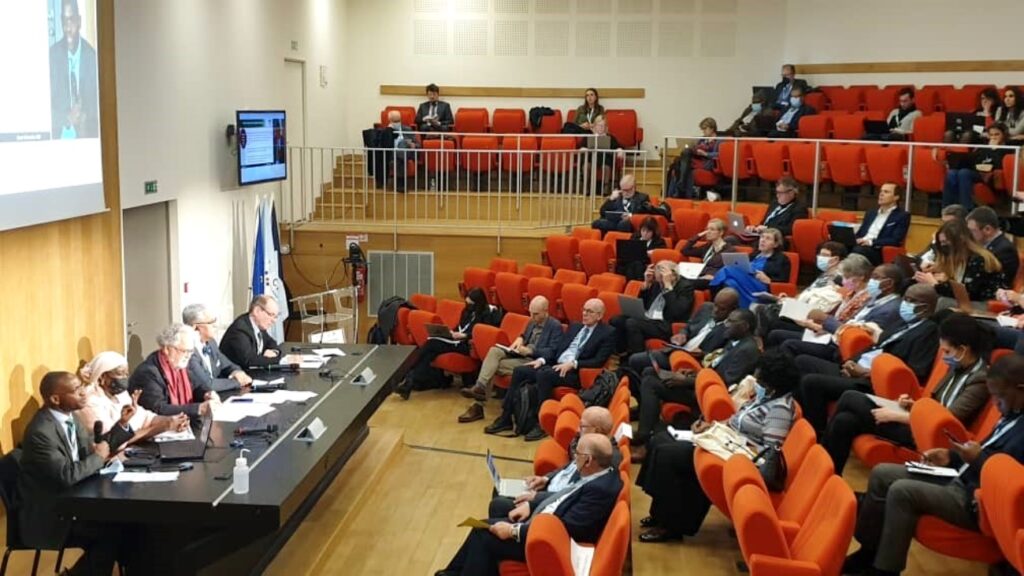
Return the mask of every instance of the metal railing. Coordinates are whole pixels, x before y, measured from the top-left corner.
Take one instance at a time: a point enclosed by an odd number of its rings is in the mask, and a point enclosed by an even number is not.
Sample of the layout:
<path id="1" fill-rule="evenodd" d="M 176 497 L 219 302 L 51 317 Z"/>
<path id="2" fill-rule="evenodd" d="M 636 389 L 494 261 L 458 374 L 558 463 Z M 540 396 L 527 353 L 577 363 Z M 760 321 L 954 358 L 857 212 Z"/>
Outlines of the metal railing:
<path id="1" fill-rule="evenodd" d="M 840 145 L 851 144 L 866 147 L 907 147 L 907 163 L 903 169 L 903 178 L 905 182 L 905 193 L 903 197 L 906 211 L 911 211 L 912 196 L 914 189 L 914 151 L 919 148 L 961 151 L 979 148 L 1000 149 L 1010 151 L 1014 158 L 1012 175 L 1004 174 L 1004 178 L 1010 177 L 1006 188 L 1011 197 L 1011 205 L 1013 213 L 1017 213 L 1020 200 L 1013 197 L 1014 192 L 1021 190 L 1021 167 L 1022 151 L 1021 147 L 1008 145 L 992 146 L 985 144 L 939 143 L 904 141 L 883 142 L 862 140 L 786 138 L 782 139 L 762 137 L 736 137 L 716 136 L 709 139 L 733 144 L 731 180 L 728 186 L 732 207 L 735 208 L 740 195 L 740 163 L 745 161 L 741 152 L 742 145 L 763 142 L 774 142 L 786 144 L 802 144 L 807 143 L 815 145 L 814 164 L 814 174 L 811 182 L 801 182 L 811 186 L 811 210 L 816 211 L 819 205 L 820 187 L 822 183 L 822 172 L 828 161 L 825 148 L 831 145 Z M 670 151 L 679 148 L 681 142 L 695 142 L 702 139 L 708 139 L 701 135 L 695 136 L 666 136 L 664 140 L 665 160 L 663 164 L 663 181 L 667 180 L 670 167 Z M 756 161 L 754 161 L 755 167 L 752 171 L 757 176 Z M 862 184 L 871 184 L 869 177 Z M 1001 166 L 994 166 L 994 170 L 1001 170 Z"/>
<path id="2" fill-rule="evenodd" d="M 455 225 L 497 230 L 513 228 L 550 228 L 589 224 L 605 196 L 624 174 L 635 173 L 639 189 L 661 186 L 661 171 L 653 167 L 647 152 L 640 150 L 606 150 L 580 149 L 581 137 L 573 135 L 507 135 L 446 133 L 441 140 L 436 133 L 413 133 L 420 139 L 416 148 L 329 147 L 289 147 L 289 178 L 282 183 L 278 200 L 280 222 L 296 226 L 317 222 L 347 224 L 389 224 L 397 230 L 400 225 L 448 228 Z"/>

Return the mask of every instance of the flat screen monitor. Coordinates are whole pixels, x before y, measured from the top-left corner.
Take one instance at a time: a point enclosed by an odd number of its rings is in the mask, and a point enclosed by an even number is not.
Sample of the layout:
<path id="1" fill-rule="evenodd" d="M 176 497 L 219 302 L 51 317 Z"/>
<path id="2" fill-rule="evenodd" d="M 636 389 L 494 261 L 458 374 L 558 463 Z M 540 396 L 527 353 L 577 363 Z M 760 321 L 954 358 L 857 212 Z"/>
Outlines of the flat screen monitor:
<path id="1" fill-rule="evenodd" d="M 239 185 L 247 185 L 287 179 L 286 144 L 286 113 L 282 110 L 274 111 L 236 111 L 236 133 Z"/>

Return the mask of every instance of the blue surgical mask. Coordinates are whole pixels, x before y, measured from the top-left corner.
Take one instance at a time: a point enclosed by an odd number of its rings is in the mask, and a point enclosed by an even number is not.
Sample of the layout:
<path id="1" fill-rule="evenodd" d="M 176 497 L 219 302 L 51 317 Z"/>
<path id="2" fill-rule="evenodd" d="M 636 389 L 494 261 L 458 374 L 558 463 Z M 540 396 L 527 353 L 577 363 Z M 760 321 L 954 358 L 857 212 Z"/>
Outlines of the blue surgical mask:
<path id="1" fill-rule="evenodd" d="M 759 383 L 755 382 L 754 387 L 756 403 L 757 401 L 759 403 L 763 401 L 767 394 L 767 389 Z"/>
<path id="2" fill-rule="evenodd" d="M 870 296 L 874 299 L 879 297 L 881 294 L 880 280 L 872 278 L 868 282 L 866 288 Z"/>
<path id="3" fill-rule="evenodd" d="M 756 113 L 759 113 L 762 109 L 762 104 L 760 103 L 752 103 L 751 106 L 751 110 Z"/>
<path id="4" fill-rule="evenodd" d="M 829 268 L 831 257 L 818 255 L 816 258 L 816 265 L 818 270 L 824 272 Z"/>
<path id="5" fill-rule="evenodd" d="M 791 106 L 795 107 L 799 107 L 801 103 L 801 97 L 790 97 L 789 101 Z"/>
<path id="6" fill-rule="evenodd" d="M 951 371 L 955 371 L 959 369 L 961 365 L 962 355 L 960 359 L 954 354 L 952 355 L 943 355 L 942 358 L 943 362 L 948 366 Z"/>
<path id="7" fill-rule="evenodd" d="M 901 318 L 907 323 L 909 323 L 916 319 L 917 315 L 916 310 L 916 305 L 908 302 L 904 300 L 905 301 L 901 301 L 899 312 Z"/>

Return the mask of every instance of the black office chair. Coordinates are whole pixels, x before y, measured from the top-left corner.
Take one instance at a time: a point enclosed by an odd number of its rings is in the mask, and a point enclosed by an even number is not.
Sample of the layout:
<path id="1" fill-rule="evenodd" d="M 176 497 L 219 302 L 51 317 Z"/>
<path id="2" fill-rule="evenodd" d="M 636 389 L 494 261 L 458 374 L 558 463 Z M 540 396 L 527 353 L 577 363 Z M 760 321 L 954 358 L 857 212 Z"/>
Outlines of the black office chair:
<path id="1" fill-rule="evenodd" d="M 33 550 L 35 554 L 32 567 L 32 576 L 36 575 L 41 554 L 41 550 L 25 544 L 22 540 L 19 521 L 19 494 L 17 485 L 20 466 L 21 449 L 15 449 L 0 459 L 0 497 L 6 510 L 6 547 L 0 567 L 0 576 L 5 576 L 11 551 L 20 551 Z"/>

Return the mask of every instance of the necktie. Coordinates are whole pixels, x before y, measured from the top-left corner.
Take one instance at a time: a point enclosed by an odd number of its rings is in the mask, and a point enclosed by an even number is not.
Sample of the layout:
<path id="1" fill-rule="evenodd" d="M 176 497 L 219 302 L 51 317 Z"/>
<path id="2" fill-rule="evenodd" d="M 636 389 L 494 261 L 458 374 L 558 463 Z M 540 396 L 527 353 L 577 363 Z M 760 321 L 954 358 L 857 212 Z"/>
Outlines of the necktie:
<path id="1" fill-rule="evenodd" d="M 78 445 L 75 426 L 73 418 L 70 418 L 65 421 L 69 445 L 72 455 L 72 460 L 75 462 L 79 462 Z"/>
<path id="2" fill-rule="evenodd" d="M 688 341 L 684 348 L 686 350 L 691 352 L 699 350 L 700 345 L 717 324 L 714 320 L 709 320 L 693 338 Z"/>
<path id="3" fill-rule="evenodd" d="M 429 116 L 434 117 L 436 117 L 436 105 L 432 104 L 430 110 Z"/>
<path id="4" fill-rule="evenodd" d="M 560 356 L 558 360 L 559 363 L 563 363 L 576 360 L 577 355 L 589 336 L 591 328 L 586 325 L 577 335 L 573 340 L 570 345 Z"/>
<path id="5" fill-rule="evenodd" d="M 264 347 L 262 332 L 258 330 L 256 331 L 257 353 L 263 355 Z"/>
<path id="6" fill-rule="evenodd" d="M 210 344 L 206 343 L 202 349 L 202 357 L 204 365 L 211 376 L 213 375 L 212 356 L 212 348 Z"/>

